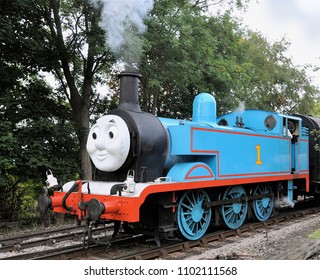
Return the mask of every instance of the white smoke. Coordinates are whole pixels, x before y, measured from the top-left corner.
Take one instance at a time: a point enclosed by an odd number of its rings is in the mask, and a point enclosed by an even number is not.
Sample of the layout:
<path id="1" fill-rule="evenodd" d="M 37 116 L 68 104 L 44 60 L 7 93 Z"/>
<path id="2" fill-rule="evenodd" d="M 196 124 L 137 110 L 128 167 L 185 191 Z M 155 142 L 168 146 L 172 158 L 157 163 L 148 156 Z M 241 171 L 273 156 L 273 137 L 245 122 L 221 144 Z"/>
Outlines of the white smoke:
<path id="1" fill-rule="evenodd" d="M 245 102 L 240 102 L 240 103 L 237 108 L 236 108 L 234 112 L 240 114 L 242 114 L 245 110 Z"/>
<path id="2" fill-rule="evenodd" d="M 108 38 L 107 42 L 112 52 L 128 66 L 138 66 L 142 50 L 142 45 L 141 34 L 145 32 L 147 28 L 144 22 L 153 7 L 154 0 L 91 0 L 93 4 L 97 5 L 101 4 L 103 5 L 102 14 L 102 19 L 99 25 L 105 31 Z"/>
<path id="3" fill-rule="evenodd" d="M 275 201 L 275 206 L 279 208 L 288 207 L 289 207 L 293 208 L 295 204 L 295 202 L 290 200 L 287 196 L 282 196 L 284 197 L 281 197 Z"/>

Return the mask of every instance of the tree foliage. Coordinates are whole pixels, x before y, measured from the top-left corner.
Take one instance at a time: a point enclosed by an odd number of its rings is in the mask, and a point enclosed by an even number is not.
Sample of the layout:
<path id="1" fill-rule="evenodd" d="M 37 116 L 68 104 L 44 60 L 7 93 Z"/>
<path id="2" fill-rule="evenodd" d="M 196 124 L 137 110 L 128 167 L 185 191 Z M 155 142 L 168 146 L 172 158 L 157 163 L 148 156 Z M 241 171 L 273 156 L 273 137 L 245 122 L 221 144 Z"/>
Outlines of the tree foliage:
<path id="1" fill-rule="evenodd" d="M 60 91 L 64 94 L 70 105 L 74 121 L 73 123 L 80 147 L 80 162 L 82 178 L 91 179 L 91 164 L 86 149 L 87 134 L 89 130 L 91 101 L 94 97 L 94 86 L 102 77 L 97 74 L 107 70 L 112 66 L 113 60 L 105 45 L 105 35 L 98 24 L 100 20 L 100 11 L 93 7 L 89 0 L 76 0 L 72 1 L 60 0 L 3 0 L 1 4 L 0 13 L 3 17 L 4 29 L 0 36 L 5 43 L 0 46 L 3 56 L 12 63 L 18 63 L 24 71 L 47 71 L 53 74 L 60 87 Z M 5 36 L 9 32 L 9 39 Z"/>
<path id="2" fill-rule="evenodd" d="M 174 1 L 165 0 L 156 2 L 152 17 L 148 22 L 148 31 L 146 35 L 145 54 L 141 68 L 143 76 L 142 85 L 142 102 L 144 110 L 161 115 L 186 118 L 191 116 L 193 97 L 200 91 L 214 92 L 218 105 L 218 110 L 221 114 L 234 109 L 242 102 L 249 108 L 255 108 L 290 113 L 295 112 L 308 113 L 317 100 L 319 90 L 312 85 L 305 68 L 295 66 L 290 58 L 285 55 L 289 44 L 285 39 L 274 43 L 269 42 L 262 35 L 243 28 L 227 13 L 215 16 L 210 16 L 203 12 L 203 8 L 195 5 L 188 1 L 183 1 L 178 4 Z"/>
<path id="3" fill-rule="evenodd" d="M 245 35 L 238 43 L 240 52 L 238 71 L 242 78 L 234 80 L 241 83 L 236 84 L 235 88 L 238 93 L 237 99 L 246 103 L 251 108 L 263 109 L 285 113 L 310 113 L 310 110 L 315 103 L 319 90 L 314 86 L 312 86 L 311 82 L 306 73 L 306 69 L 294 65 L 291 59 L 286 56 L 286 53 L 289 43 L 284 39 L 278 42 L 270 43 L 259 33 L 254 33 L 249 31 Z"/>
<path id="4" fill-rule="evenodd" d="M 30 77 L 16 83 L 12 88 L 8 87 L 1 92 L 0 101 L 0 209 L 3 218 L 12 218 L 13 213 L 18 213 L 26 200 L 31 197 L 35 200 L 35 196 L 41 189 L 44 184 L 46 171 L 50 168 L 63 181 L 69 180 L 77 176 L 79 168 L 77 159 L 78 157 L 78 148 L 76 144 L 76 137 L 73 131 L 70 115 L 70 111 L 61 97 L 53 95 L 52 91 L 40 78 Z"/>

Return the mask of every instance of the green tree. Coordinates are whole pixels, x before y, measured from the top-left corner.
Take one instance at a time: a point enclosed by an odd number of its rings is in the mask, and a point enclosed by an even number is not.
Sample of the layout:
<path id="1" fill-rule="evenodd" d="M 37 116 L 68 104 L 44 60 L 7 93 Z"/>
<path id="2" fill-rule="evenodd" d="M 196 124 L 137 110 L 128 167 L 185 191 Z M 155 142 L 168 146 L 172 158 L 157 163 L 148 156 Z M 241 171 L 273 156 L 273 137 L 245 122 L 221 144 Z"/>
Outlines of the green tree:
<path id="1" fill-rule="evenodd" d="M 142 105 L 145 111 L 149 111 L 161 115 L 177 117 L 186 117 L 190 112 L 190 106 L 194 96 L 203 85 L 203 74 L 206 61 L 214 51 L 217 41 L 207 29 L 206 15 L 202 15 L 203 11 L 201 7 L 194 5 L 189 1 L 156 1 L 152 15 L 148 23 L 148 30 L 145 36 L 145 55 L 143 58 L 141 66 L 142 78 Z"/>
<path id="2" fill-rule="evenodd" d="M 73 126 L 70 120 L 70 110 L 63 99 L 53 94 L 51 89 L 42 81 L 34 77 L 29 77 L 15 83 L 13 87 L 8 87 L 1 92 L 0 101 L 0 206 L 1 219 L 12 219 L 15 213 L 20 213 L 20 211 L 31 198 L 34 201 L 45 181 L 46 170 L 51 169 L 54 173 L 62 182 L 70 179 L 76 177 L 79 170 L 77 140 L 72 128 Z"/>
<path id="3" fill-rule="evenodd" d="M 263 109 L 288 113 L 296 112 L 307 113 L 312 107 L 319 93 L 318 89 L 312 85 L 306 73 L 306 69 L 294 65 L 291 59 L 286 56 L 286 51 L 289 43 L 284 40 L 274 43 L 269 43 L 262 35 L 244 29 L 227 13 L 215 16 L 210 16 L 203 12 L 203 7 L 195 5 L 188 1 L 182 1 L 178 3 L 174 1 L 164 0 L 156 2 L 152 15 L 148 22 L 148 30 L 145 36 L 145 55 L 142 60 L 141 71 L 143 75 L 142 82 L 142 95 L 141 102 L 145 111 L 167 116 L 187 118 L 191 116 L 193 96 L 200 91 L 214 92 L 218 105 L 218 112 L 224 113 L 237 108 L 240 102 L 244 102 L 247 108 Z"/>
<path id="4" fill-rule="evenodd" d="M 311 80 L 308 76 L 306 70 L 307 65 L 303 67 L 299 67 L 294 65 L 291 58 L 286 57 L 286 52 L 290 43 L 283 39 L 274 43 L 270 43 L 260 34 L 249 31 L 238 43 L 238 51 L 237 55 L 238 59 L 238 72 L 239 78 L 234 80 L 236 81 L 234 90 L 237 92 L 237 102 L 244 101 L 247 107 L 289 113 L 310 113 L 319 93 L 318 89 L 312 85 Z"/>
<path id="5" fill-rule="evenodd" d="M 5 27 L 0 34 L 0 39 L 5 43 L 0 45 L 0 50 L 7 61 L 14 62 L 20 64 L 22 69 L 37 71 L 41 70 L 51 72 L 60 86 L 60 91 L 64 93 L 65 97 L 69 102 L 74 121 L 74 128 L 78 139 L 80 150 L 81 176 L 85 179 L 90 179 L 92 175 L 90 159 L 86 151 L 86 141 L 89 128 L 91 101 L 94 95 L 94 84 L 102 78 L 97 74 L 102 70 L 108 71 L 113 62 L 112 58 L 105 47 L 105 35 L 98 25 L 100 18 L 100 11 L 94 8 L 90 1 L 84 0 L 67 1 L 63 0 L 3 0 L 1 4 L 0 14 L 2 19 L 1 23 Z"/>

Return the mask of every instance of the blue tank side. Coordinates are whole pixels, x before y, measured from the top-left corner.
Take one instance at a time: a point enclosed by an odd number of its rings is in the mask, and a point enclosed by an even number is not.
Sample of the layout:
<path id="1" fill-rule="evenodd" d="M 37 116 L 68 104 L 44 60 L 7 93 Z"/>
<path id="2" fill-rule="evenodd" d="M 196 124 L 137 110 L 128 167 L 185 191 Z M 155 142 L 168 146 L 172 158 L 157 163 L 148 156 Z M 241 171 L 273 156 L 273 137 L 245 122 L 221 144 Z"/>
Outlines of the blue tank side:
<path id="1" fill-rule="evenodd" d="M 182 154 L 177 154 L 172 151 L 172 147 L 173 143 L 177 140 L 182 144 L 184 143 L 184 138 L 179 136 L 173 136 L 178 139 L 173 139 L 171 133 L 170 134 L 170 129 L 177 127 L 183 126 L 190 123 L 190 121 L 183 120 L 158 117 L 158 118 L 162 124 L 165 130 L 168 141 L 166 142 L 168 143 L 166 159 L 164 168 L 168 171 L 173 166 L 178 163 L 184 162 L 187 161 L 191 161 L 195 160 L 188 155 Z"/>
<path id="2" fill-rule="evenodd" d="M 193 124 L 189 125 L 170 127 L 168 128 L 171 139 L 171 153 L 176 156 L 183 155 L 196 156 L 197 161 L 201 161 L 207 164 L 213 171 L 216 179 L 224 179 L 231 178 L 261 176 L 267 176 L 283 174 L 290 174 L 290 139 L 279 136 L 261 134 L 248 129 L 221 127 L 212 128 L 212 127 Z"/>

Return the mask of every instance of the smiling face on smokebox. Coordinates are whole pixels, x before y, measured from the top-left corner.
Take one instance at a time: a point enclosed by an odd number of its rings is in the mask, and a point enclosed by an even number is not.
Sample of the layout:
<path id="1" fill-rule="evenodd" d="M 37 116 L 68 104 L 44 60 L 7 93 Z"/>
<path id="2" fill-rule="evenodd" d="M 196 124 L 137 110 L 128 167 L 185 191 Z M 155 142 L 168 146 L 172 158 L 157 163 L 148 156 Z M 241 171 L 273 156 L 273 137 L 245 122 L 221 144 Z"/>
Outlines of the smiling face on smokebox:
<path id="1" fill-rule="evenodd" d="M 130 145 L 130 135 L 128 127 L 124 120 L 118 116 L 114 115 L 107 115 L 98 119 L 96 123 L 92 127 L 89 134 L 87 142 L 87 150 L 90 156 L 92 161 L 97 168 L 102 171 L 110 172 L 118 170 L 124 163 L 129 153 Z"/>

